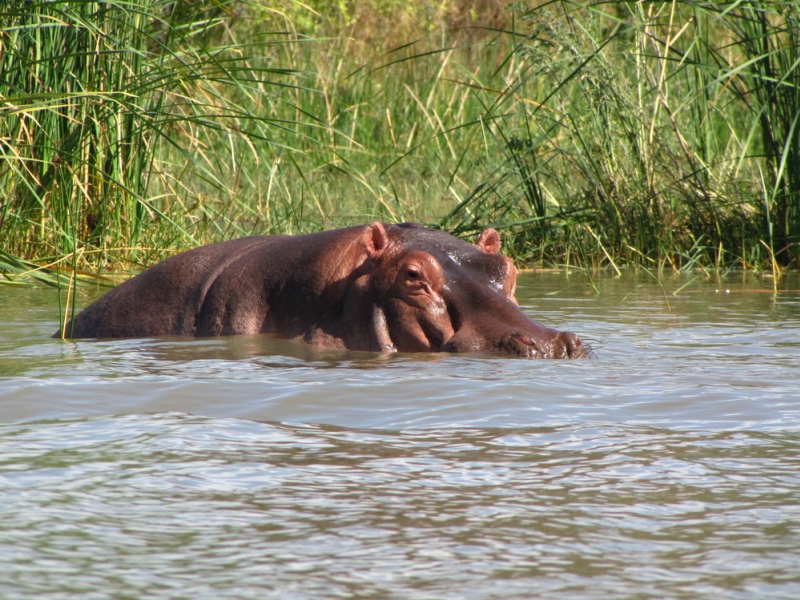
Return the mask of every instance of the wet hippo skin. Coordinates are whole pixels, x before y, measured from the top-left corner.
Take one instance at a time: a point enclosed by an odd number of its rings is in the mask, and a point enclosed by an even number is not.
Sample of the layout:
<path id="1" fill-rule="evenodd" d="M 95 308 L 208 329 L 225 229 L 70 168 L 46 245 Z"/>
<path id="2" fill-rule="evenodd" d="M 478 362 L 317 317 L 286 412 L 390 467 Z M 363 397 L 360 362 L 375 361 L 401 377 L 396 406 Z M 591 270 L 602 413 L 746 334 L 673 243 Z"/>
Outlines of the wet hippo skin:
<path id="1" fill-rule="evenodd" d="M 82 311 L 64 329 L 67 338 L 121 338 L 167 336 L 219 336 L 243 334 L 274 333 L 329 348 L 387 352 L 492 352 L 531 358 L 585 357 L 590 353 L 575 334 L 550 329 L 528 318 L 518 306 L 514 295 L 517 270 L 509 259 L 499 253 L 501 242 L 496 230 L 486 229 L 473 245 L 443 232 L 408 223 L 394 225 L 377 223 L 299 236 L 253 236 L 195 248 L 169 258 L 118 286 Z"/>

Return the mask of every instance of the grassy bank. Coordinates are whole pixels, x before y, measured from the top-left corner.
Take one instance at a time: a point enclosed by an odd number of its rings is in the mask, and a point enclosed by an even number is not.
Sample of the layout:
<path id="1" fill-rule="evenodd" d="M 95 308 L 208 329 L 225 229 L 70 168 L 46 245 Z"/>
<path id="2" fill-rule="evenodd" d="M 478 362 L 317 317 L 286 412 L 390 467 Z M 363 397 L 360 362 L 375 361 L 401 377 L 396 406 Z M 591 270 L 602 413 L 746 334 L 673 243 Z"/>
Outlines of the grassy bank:
<path id="1" fill-rule="evenodd" d="M 417 220 L 468 237 L 489 225 L 501 230 L 509 250 L 524 264 L 608 267 L 635 264 L 650 268 L 797 267 L 800 250 L 800 10 L 794 2 L 539 2 L 499 9 L 495 2 L 402 3 L 391 0 L 327 3 L 130 0 L 126 2 L 45 2 L 12 0 L 0 7 L 0 268 L 10 276 L 46 264 L 50 280 L 58 269 L 84 274 L 137 270 L 186 247 L 251 233 L 297 233 L 375 220 Z"/>

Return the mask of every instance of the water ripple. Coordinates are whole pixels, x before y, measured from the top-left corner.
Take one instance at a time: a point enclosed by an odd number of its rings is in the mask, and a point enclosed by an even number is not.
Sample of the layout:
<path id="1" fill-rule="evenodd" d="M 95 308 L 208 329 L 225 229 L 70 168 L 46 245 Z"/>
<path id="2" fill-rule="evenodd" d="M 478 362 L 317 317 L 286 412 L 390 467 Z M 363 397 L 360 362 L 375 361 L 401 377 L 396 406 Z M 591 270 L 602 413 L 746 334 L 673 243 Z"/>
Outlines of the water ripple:
<path id="1" fill-rule="evenodd" d="M 800 484 L 797 434 L 679 432 L 650 428 L 596 424 L 516 430 L 466 429 L 383 431 L 257 423 L 232 419 L 205 419 L 174 414 L 20 424 L 0 426 L 0 560 L 11 575 L 4 588 L 65 598 L 64 577 L 71 581 L 69 593 L 84 595 L 102 589 L 123 589 L 131 595 L 198 597 L 283 597 L 287 588 L 298 598 L 347 596 L 414 597 L 522 597 L 541 586 L 551 597 L 582 597 L 682 595 L 689 592 L 736 597 L 755 592 L 785 598 L 800 590 L 800 507 L 795 503 Z"/>
<path id="2" fill-rule="evenodd" d="M 800 294 L 771 294 L 771 284 L 750 273 L 712 280 L 663 277 L 660 286 L 648 276 L 594 277 L 599 296 L 583 277 L 539 273 L 520 277 L 520 304 L 540 321 L 577 332 L 597 348 L 596 361 L 526 361 L 477 356 L 404 355 L 334 352 L 261 336 L 206 340 L 163 339 L 65 343 L 47 338 L 56 329 L 55 296 L 48 290 L 2 290 L 0 346 L 0 594 L 4 598 L 531 598 L 683 597 L 800 598 L 800 374 Z M 780 283 L 786 289 L 800 289 L 792 275 Z"/>

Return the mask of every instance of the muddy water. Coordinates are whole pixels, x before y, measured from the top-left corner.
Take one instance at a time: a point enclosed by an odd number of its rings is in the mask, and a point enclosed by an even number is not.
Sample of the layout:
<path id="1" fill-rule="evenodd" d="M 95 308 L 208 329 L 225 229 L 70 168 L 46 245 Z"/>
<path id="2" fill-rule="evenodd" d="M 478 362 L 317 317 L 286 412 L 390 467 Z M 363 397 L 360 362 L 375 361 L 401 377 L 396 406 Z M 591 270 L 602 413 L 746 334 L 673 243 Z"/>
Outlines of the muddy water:
<path id="1" fill-rule="evenodd" d="M 598 358 L 590 361 L 530 361 L 469 356 L 392 356 L 324 351 L 261 336 L 208 340 L 137 340 L 67 343 L 49 339 L 59 319 L 55 291 L 0 288 L 0 598 L 610 598 L 799 598 L 800 587 L 800 277 L 785 277 L 774 295 L 771 279 L 740 273 L 722 277 L 625 275 L 621 278 L 543 273 L 521 276 L 519 298 L 526 310 L 541 322 L 575 331 L 596 348 Z"/>

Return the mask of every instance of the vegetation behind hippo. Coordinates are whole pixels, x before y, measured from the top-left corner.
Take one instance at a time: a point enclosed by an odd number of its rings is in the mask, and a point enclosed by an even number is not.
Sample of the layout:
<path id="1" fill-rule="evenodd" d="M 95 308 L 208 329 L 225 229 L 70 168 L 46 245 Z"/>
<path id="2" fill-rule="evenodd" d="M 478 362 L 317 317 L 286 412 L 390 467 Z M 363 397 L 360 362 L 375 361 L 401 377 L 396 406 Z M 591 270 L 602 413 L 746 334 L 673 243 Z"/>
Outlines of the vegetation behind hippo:
<path id="1" fill-rule="evenodd" d="M 733 266 L 774 269 L 797 265 L 800 204 L 800 9 L 795 2 L 570 3 L 420 2 L 365 0 L 356 3 L 232 2 L 146 0 L 56 3 L 37 0 L 4 2 L 0 8 L 0 204 L 0 281 L 24 281 L 23 273 L 45 281 L 96 279 L 110 270 L 133 272 L 187 248 L 253 233 L 303 233 L 374 221 L 419 221 L 469 239 L 491 226 L 502 233 L 508 251 L 519 263 L 618 268 L 624 264 L 681 269 Z"/>

